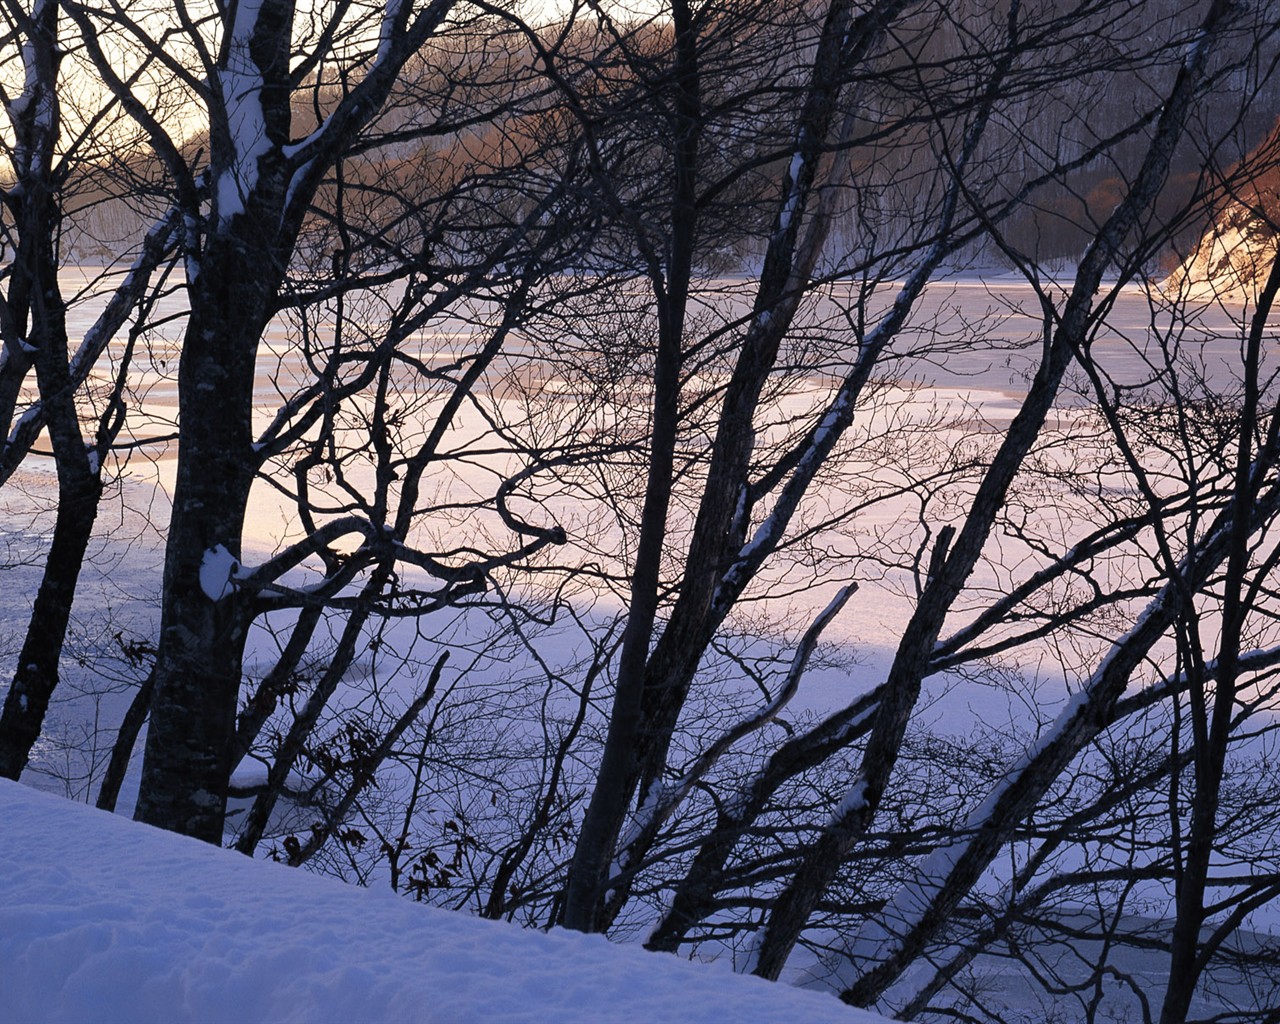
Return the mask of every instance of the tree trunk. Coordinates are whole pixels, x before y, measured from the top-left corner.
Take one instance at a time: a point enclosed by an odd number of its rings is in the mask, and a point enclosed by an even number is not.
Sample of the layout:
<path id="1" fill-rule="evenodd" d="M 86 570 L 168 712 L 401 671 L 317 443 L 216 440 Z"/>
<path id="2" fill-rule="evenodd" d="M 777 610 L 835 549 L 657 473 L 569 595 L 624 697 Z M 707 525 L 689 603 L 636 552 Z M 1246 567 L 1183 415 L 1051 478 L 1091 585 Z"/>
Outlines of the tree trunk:
<path id="1" fill-rule="evenodd" d="M 212 237 L 197 278 L 191 287 L 191 311 L 179 372 L 180 432 L 176 483 L 165 558 L 161 628 L 154 674 L 155 682 L 136 819 L 216 843 L 222 842 L 227 784 L 232 766 L 243 649 L 251 616 L 248 599 L 236 593 L 230 577 L 238 567 L 244 514 L 256 467 L 250 420 L 257 345 L 263 328 L 271 267 L 268 254 L 229 232 Z"/>
<path id="2" fill-rule="evenodd" d="M 1192 691 L 1193 713 L 1201 716 L 1194 742 L 1195 783 L 1185 861 L 1177 885 L 1175 922 L 1171 943 L 1170 972 L 1160 1019 L 1161 1024 L 1174 1024 L 1185 1019 L 1203 967 L 1199 957 L 1200 935 L 1206 919 L 1205 899 L 1218 821 L 1218 812 L 1236 700 L 1243 627 L 1252 600 L 1247 596 L 1252 528 L 1249 515 L 1258 500 L 1252 480 L 1255 450 L 1253 441 L 1261 398 L 1260 367 L 1262 343 L 1267 321 L 1280 285 L 1280 257 L 1273 262 L 1268 278 L 1260 293 L 1245 346 L 1244 395 L 1237 440 L 1230 551 L 1223 593 L 1222 630 L 1217 661 L 1219 670 L 1211 699 L 1202 677 Z"/>
<path id="3" fill-rule="evenodd" d="M 579 833 L 567 881 L 562 918 L 563 926 L 583 931 L 599 931 L 611 858 L 624 822 L 638 764 L 638 745 L 642 738 L 645 673 L 659 602 L 660 567 L 665 544 L 678 432 L 680 380 L 685 319 L 697 218 L 695 200 L 701 118 L 696 29 L 689 5 L 680 0 L 673 4 L 675 105 L 673 163 L 676 186 L 672 202 L 671 258 L 664 281 L 659 265 L 650 266 L 658 307 L 658 344 L 655 358 L 652 436 L 640 534 L 632 573 L 628 619 L 621 645 L 615 698 L 596 782 Z"/>
<path id="4" fill-rule="evenodd" d="M 102 486 L 99 477 L 90 474 L 59 489 L 59 503 L 54 533 L 14 677 L 0 715 L 0 776 L 16 780 L 27 765 L 31 749 L 39 736 L 50 699 L 58 683 L 60 657 L 85 551 L 95 522 Z"/>
<path id="5" fill-rule="evenodd" d="M 117 801 L 140 730 L 148 715 L 154 688 L 154 672 L 150 672 L 130 703 L 118 732 L 96 802 L 97 808 L 112 812 L 116 810 Z"/>
<path id="6" fill-rule="evenodd" d="M 257 350 L 294 243 L 281 229 L 290 173 L 283 151 L 290 134 L 289 51 L 293 20 L 292 0 L 268 0 L 233 8 L 210 110 L 210 174 L 215 198 L 206 217 L 191 209 L 189 218 L 209 224 L 201 252 L 195 238 L 187 241 L 189 316 L 179 368 L 178 395 L 180 422 L 177 472 L 164 569 L 161 627 L 154 673 L 155 683 L 136 819 L 216 843 L 222 841 L 228 780 L 234 760 L 236 717 L 244 645 L 252 614 L 249 598 L 238 594 L 229 577 L 239 568 L 243 519 L 258 464 L 251 424 Z"/>

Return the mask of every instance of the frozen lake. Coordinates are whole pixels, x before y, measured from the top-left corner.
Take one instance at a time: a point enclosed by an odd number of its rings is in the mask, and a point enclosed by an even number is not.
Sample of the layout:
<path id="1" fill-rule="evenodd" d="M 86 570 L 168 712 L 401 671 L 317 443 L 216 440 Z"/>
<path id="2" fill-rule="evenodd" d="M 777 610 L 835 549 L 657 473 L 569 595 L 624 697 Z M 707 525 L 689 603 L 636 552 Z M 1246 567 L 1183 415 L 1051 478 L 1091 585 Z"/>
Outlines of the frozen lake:
<path id="1" fill-rule="evenodd" d="M 910 323 L 892 347 L 888 368 L 910 381 L 958 392 L 1021 393 L 1033 368 L 1046 329 L 1036 290 L 1023 279 L 1008 276 L 944 279 L 930 285 L 914 306 Z M 1165 370 L 1170 349 L 1188 368 L 1200 364 L 1210 385 L 1228 386 L 1239 363 L 1243 308 L 1207 302 L 1189 304 L 1175 320 L 1164 296 L 1134 284 L 1103 287 L 1107 307 L 1104 326 L 1095 333 L 1091 350 L 1101 366 L 1119 382 L 1132 385 Z M 141 388 L 155 405 L 176 405 L 173 377 L 185 303 L 178 287 L 157 303 L 155 314 L 164 324 L 149 334 Z M 848 332 L 852 329 L 848 311 L 858 306 L 859 294 L 853 285 L 836 283 L 815 294 L 802 310 L 798 331 Z M 409 340 L 419 355 L 444 361 L 468 350 L 477 331 L 473 318 L 446 314 Z M 67 324 L 73 340 L 91 325 L 114 281 L 101 275 L 100 267 L 68 268 L 61 273 L 64 295 L 84 294 L 89 297 L 76 305 Z M 284 319 L 276 319 L 268 329 L 261 355 L 263 404 L 278 396 L 273 379 L 302 370 L 296 359 L 296 337 Z M 693 301 L 695 317 L 701 309 L 727 325 L 749 314 L 750 282 L 728 278 L 707 282 Z M 867 300 L 861 314 L 872 318 L 892 301 L 896 287 L 889 281 Z M 510 348 L 518 357 L 531 354 L 517 336 Z M 839 372 L 838 360 L 833 360 L 830 372 Z M 1049 285 L 1051 295 L 1061 290 Z"/>
<path id="2" fill-rule="evenodd" d="M 1038 296 L 1027 282 L 1009 277 L 943 280 L 927 288 L 885 367 L 898 383 L 886 388 L 866 430 L 893 430 L 895 424 L 929 423 L 935 439 L 997 438 L 1016 411 L 1046 331 Z M 124 468 L 122 495 L 100 552 L 117 611 L 135 604 L 120 593 L 133 588 L 153 600 L 158 591 L 159 539 L 172 486 L 177 404 L 176 372 L 184 306 L 180 287 L 156 304 L 159 327 L 145 335 L 135 358 L 129 429 L 136 447 Z M 1131 285 L 1108 292 L 1106 324 L 1092 339 L 1092 354 L 1116 382 L 1131 386 L 1158 376 L 1164 386 L 1174 359 L 1187 388 L 1230 389 L 1240 361 L 1241 310 L 1209 304 L 1193 308 L 1190 322 L 1173 322 L 1162 298 Z M 857 647 L 864 679 L 879 675 L 886 666 L 913 600 L 900 581 L 863 579 L 862 589 L 827 634 Z M 848 335 L 858 297 L 853 285 L 837 285 L 819 293 L 802 311 L 796 333 L 828 341 L 815 373 L 792 382 L 779 402 L 783 413 L 799 413 L 822 401 L 853 356 L 831 340 Z M 282 399 L 313 378 L 301 355 L 296 324 L 283 317 L 271 324 L 261 349 L 257 399 L 259 428 L 266 426 Z M 1064 680 L 1047 680 L 1049 689 L 1014 697 L 966 685 L 939 703 L 936 723 L 966 730 L 974 720 L 1023 716 L 1028 701 L 1042 703 L 1065 697 Z M 255 490 L 246 525 L 245 559 L 260 560 L 300 534 L 295 512 L 278 490 L 262 485 Z M 478 307 L 468 313 L 443 317 L 411 338 L 407 345 L 423 363 L 445 364 L 474 349 L 481 339 L 475 322 L 491 311 Z M 484 501 L 514 459 L 497 454 L 448 465 L 435 481 L 435 500 Z M 507 372 L 536 380 L 541 394 L 559 395 L 573 408 L 580 384 L 560 376 L 557 360 L 543 360 L 535 342 L 517 337 L 511 347 Z M 727 279 L 704 283 L 690 316 L 731 327 L 749 314 L 749 282 Z M 88 293 L 68 325 L 74 338 L 92 323 L 112 282 L 88 266 L 63 272 L 64 293 Z M 849 699 L 848 672 L 817 668 L 798 697 L 799 705 L 820 713 Z M 446 448 L 458 453 L 492 441 L 485 420 L 467 406 L 454 424 Z M 891 532 L 913 514 L 909 502 L 886 500 L 861 513 L 864 529 Z M 806 617 L 827 603 L 836 583 L 790 594 L 785 603 L 789 614 Z M 871 318 L 891 301 L 896 288 L 882 285 L 861 311 Z M 36 493 L 53 468 L 37 457 L 24 475 Z M 1060 402 L 1065 417 L 1088 402 L 1082 391 L 1065 389 Z M 561 504 L 549 506 L 574 536 L 576 510 Z M 1003 582 L 978 571 L 976 586 L 994 592 Z M 111 543 L 111 535 L 134 538 L 125 557 Z M 512 402 L 501 393 L 483 392 L 496 409 Z M 439 407 L 429 399 L 420 405 L 418 415 Z M 606 594 L 598 610 L 617 607 Z M 138 576 L 135 586 L 121 584 L 127 574 Z M 9 542 L 18 551 L 24 542 L 16 535 Z M 46 529 L 33 520 L 27 533 Z"/>
<path id="3" fill-rule="evenodd" d="M 927 289 L 885 368 L 897 381 L 885 387 L 866 430 L 869 437 L 926 422 L 930 426 L 921 439 L 939 453 L 962 443 L 995 443 L 1018 407 L 1046 330 L 1037 294 L 1028 282 L 1007 278 L 942 280 Z M 160 326 L 145 336 L 135 359 L 130 428 L 137 446 L 124 466 L 119 501 L 107 503 L 79 608 L 90 635 L 103 627 L 90 625 L 101 612 L 144 635 L 156 612 L 163 527 L 174 471 L 172 436 L 177 424 L 176 362 L 185 309 L 180 287 L 157 303 Z M 1092 340 L 1093 355 L 1117 381 L 1132 385 L 1168 371 L 1175 356 L 1179 373 L 1199 377 L 1206 388 L 1230 389 L 1240 359 L 1241 309 L 1210 305 L 1194 308 L 1191 322 L 1173 324 L 1162 300 L 1133 285 L 1109 292 L 1106 325 Z M 843 704 L 884 675 L 915 597 L 900 574 L 862 574 L 860 590 L 826 633 L 848 653 L 813 666 L 792 706 L 796 713 L 822 714 Z M 1036 669 L 1032 650 L 1020 676 L 997 687 L 946 675 L 932 681 L 918 721 L 937 730 L 965 735 L 979 725 L 1025 724 L 1029 713 L 1047 720 L 1072 691 L 1074 680 L 1054 671 L 1052 658 Z M 817 372 L 792 382 L 778 401 L 782 414 L 800 414 L 822 401 L 852 356 L 836 342 L 850 331 L 854 286 L 836 284 L 805 306 L 796 333 L 828 341 Z M 312 378 L 300 354 L 296 326 L 283 317 L 272 324 L 261 350 L 257 391 L 259 428 L 266 425 L 281 401 Z M 20 479 L 32 496 L 8 494 L 10 558 L 21 561 L 51 526 L 47 499 L 53 467 L 37 457 Z M 277 488 L 256 487 L 246 523 L 244 559 L 258 562 L 301 534 L 295 511 Z M 434 479 L 432 499 L 443 506 L 462 499 L 483 505 L 515 458 L 498 453 L 450 464 Z M 491 310 L 443 317 L 409 340 L 408 346 L 423 363 L 446 363 L 474 349 L 480 338 L 475 323 Z M 542 360 L 534 342 L 516 338 L 507 371 L 537 383 L 540 395 L 560 396 L 562 410 L 577 408 L 579 382 L 559 376 L 558 360 Z M 749 313 L 748 282 L 728 279 L 707 283 L 691 314 L 701 322 L 731 326 Z M 888 537 L 908 533 L 918 512 L 906 498 L 875 501 L 860 513 L 859 528 Z M 831 598 L 840 581 L 793 589 L 769 605 L 786 621 L 804 623 Z M 486 419 L 467 406 L 453 426 L 445 448 L 461 453 L 493 441 Z M 582 639 L 574 630 L 548 630 L 536 640 L 549 663 L 569 663 Z M 572 545 L 592 517 L 559 498 L 545 509 L 566 525 Z M 110 279 L 96 280 L 94 267 L 65 271 L 64 291 L 106 292 Z M 977 594 L 999 593 L 1008 580 L 980 566 L 970 584 Z M 104 300 L 101 294 L 77 305 L 71 335 L 86 330 Z M 605 590 L 590 597 L 592 615 L 600 622 L 621 608 L 617 596 Z M 591 557 L 626 547 L 616 533 L 592 537 Z M 1067 422 L 1087 401 L 1082 392 L 1066 389 L 1060 403 Z M 863 310 L 871 317 L 894 297 L 894 287 L 881 287 Z M 499 413 L 520 400 L 487 389 L 482 396 Z M 456 514 L 430 526 L 435 543 L 447 543 Z M 8 616 L 17 628 L 24 608 L 11 606 Z M 461 521 L 474 530 L 484 517 L 479 512 Z M 430 398 L 419 407 L 419 415 L 438 407 Z M 1049 506 L 1036 514 L 1052 518 L 1058 511 Z"/>
<path id="4" fill-rule="evenodd" d="M 171 434 L 177 425 L 176 361 L 182 326 L 180 292 L 159 304 L 167 323 L 144 339 L 131 398 L 132 451 L 116 493 L 105 503 L 68 646 L 68 671 L 40 747 L 38 785 L 89 797 L 138 674 L 126 645 L 155 635 L 164 527 L 174 468 Z M 1017 409 L 1046 331 L 1034 291 L 1024 281 L 947 280 L 930 287 L 896 345 L 877 404 L 862 428 L 870 439 L 920 428 L 922 462 L 961 444 L 995 444 Z M 1173 368 L 1189 392 L 1230 392 L 1240 360 L 1241 311 L 1209 306 L 1171 332 L 1167 311 L 1134 286 L 1111 295 L 1106 329 L 1093 338 L 1092 351 L 1117 384 L 1166 383 Z M 396 626 L 385 635 L 387 658 L 363 657 L 352 673 L 362 686 L 400 658 L 406 664 L 435 646 L 453 646 L 478 681 L 536 678 L 541 666 L 572 666 L 621 605 L 616 589 L 581 599 L 576 618 L 479 652 L 478 638 L 496 628 L 482 613 L 464 612 Z M 839 708 L 883 678 L 915 596 L 902 574 L 866 572 L 859 579 L 861 588 L 826 634 L 834 642 L 811 669 L 786 715 L 797 720 Z M 1051 652 L 1030 648 L 1021 666 L 995 684 L 976 675 L 940 675 L 930 680 L 914 725 L 922 731 L 966 739 L 984 731 L 1029 736 L 1064 704 L 1078 680 L 1058 668 Z M 53 476 L 49 461 L 35 457 L 4 494 L 11 599 L 0 604 L 12 659 L 38 572 L 39 553 L 51 527 Z M 792 380 L 774 399 L 778 422 L 809 412 L 824 400 L 852 356 L 830 340 L 848 328 L 851 291 L 835 289 L 807 306 L 798 333 L 823 341 L 825 357 L 814 373 Z M 827 601 L 840 581 L 790 588 L 783 572 L 764 618 L 739 624 L 732 655 L 745 667 L 767 648 L 775 651 Z M 271 326 L 261 351 L 257 398 L 258 427 L 264 427 L 281 401 L 310 378 L 293 330 L 284 320 Z M 537 342 L 516 339 L 505 371 L 569 418 L 581 404 L 581 382 L 561 373 L 559 360 L 541 360 Z M 496 448 L 441 471 L 429 500 L 446 509 L 455 501 L 486 502 L 516 456 Z M 246 527 L 244 558 L 249 564 L 263 559 L 301 533 L 296 514 L 278 490 L 264 485 L 254 491 Z M 480 337 L 471 317 L 445 317 L 409 341 L 422 363 L 442 366 L 475 348 Z M 592 516 L 562 498 L 542 507 L 567 525 L 574 554 L 602 559 L 627 550 L 618 535 L 603 528 L 578 550 L 576 530 L 589 528 Z M 889 538 L 911 533 L 918 512 L 905 497 L 872 502 L 860 515 L 858 528 Z M 708 291 L 698 315 L 729 325 L 749 312 L 740 281 L 724 280 Z M 447 447 L 458 454 L 492 441 L 491 423 L 469 406 L 451 429 Z M 287 627 L 278 619 L 256 630 L 245 669 L 252 678 L 265 674 L 279 645 L 266 626 Z M 524 396 L 499 386 L 480 390 L 486 410 L 517 422 Z M 982 565 L 970 582 L 978 598 L 1002 592 L 1009 577 Z M 443 545 L 454 528 L 484 531 L 478 512 L 425 527 Z M 1066 389 L 1056 416 L 1070 427 L 1089 404 L 1082 391 Z M 1124 966 L 1159 986 L 1161 957 L 1135 953 Z M 80 306 L 71 333 L 85 330 L 96 313 L 93 300 Z M 69 290 L 92 280 L 88 271 L 72 271 L 63 285 Z M 842 498 L 833 484 L 816 499 L 834 508 Z M 1253 917 L 1255 925 L 1268 926 L 1276 915 L 1265 907 Z M 989 957 L 983 971 L 999 977 L 1008 967 Z M 1047 520 L 1059 514 L 1051 502 L 1030 512 Z M 126 811 L 137 779 L 130 778 L 120 805 Z M 427 416 L 439 403 L 428 397 L 416 413 Z M 1062 522 L 1063 537 L 1089 524 Z M 1012 565 L 1022 556 L 1011 542 L 1005 554 Z M 771 633 L 782 621 L 792 628 L 786 635 Z"/>

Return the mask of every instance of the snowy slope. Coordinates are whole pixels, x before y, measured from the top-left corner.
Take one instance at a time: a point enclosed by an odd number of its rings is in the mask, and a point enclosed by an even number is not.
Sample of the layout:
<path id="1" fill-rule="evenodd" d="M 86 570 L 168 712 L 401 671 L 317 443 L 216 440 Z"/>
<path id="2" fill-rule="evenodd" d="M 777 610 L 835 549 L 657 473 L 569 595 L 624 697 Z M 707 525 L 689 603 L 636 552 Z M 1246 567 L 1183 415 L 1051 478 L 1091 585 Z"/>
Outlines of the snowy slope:
<path id="1" fill-rule="evenodd" d="M 1276 258 L 1280 242 L 1275 226 L 1280 210 L 1280 169 L 1275 162 L 1275 155 L 1280 145 L 1280 125 L 1279 121 L 1268 136 L 1232 174 L 1247 173 L 1247 180 L 1237 181 L 1195 249 L 1165 281 L 1165 290 L 1199 301 L 1245 302 L 1252 305 Z"/>
<path id="2" fill-rule="evenodd" d="M 599 1024 L 610 1022 L 741 1024 L 780 1022 L 867 1024 L 883 1019 L 844 1007 L 833 998 L 569 932 L 536 933 L 413 904 L 388 892 L 365 890 L 191 841 L 0 779 L 0 1020 L 19 1022 L 255 1022 L 541 1022 Z"/>
<path id="3" fill-rule="evenodd" d="M 1223 212 L 1192 253 L 1169 277 L 1164 284 L 1165 292 L 1199 302 L 1217 301 L 1252 305 L 1277 255 L 1277 237 L 1266 220 L 1245 204 L 1233 203 Z"/>

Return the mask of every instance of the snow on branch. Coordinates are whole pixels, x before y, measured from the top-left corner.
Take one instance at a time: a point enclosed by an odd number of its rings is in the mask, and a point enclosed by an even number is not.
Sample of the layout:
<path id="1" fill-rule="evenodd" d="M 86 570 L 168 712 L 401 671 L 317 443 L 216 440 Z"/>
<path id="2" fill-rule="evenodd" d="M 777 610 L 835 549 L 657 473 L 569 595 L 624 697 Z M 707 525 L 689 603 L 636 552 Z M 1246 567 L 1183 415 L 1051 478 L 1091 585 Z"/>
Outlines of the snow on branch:
<path id="1" fill-rule="evenodd" d="M 141 251 L 103 310 L 84 335 L 68 367 L 71 387 L 78 388 L 83 385 L 109 344 L 141 299 L 153 273 L 177 245 L 181 223 L 178 210 L 172 209 L 152 227 L 144 238 Z M 36 399 L 25 411 L 12 428 L 0 451 L 0 485 L 11 476 L 45 427 L 45 410 L 42 400 Z"/>
<path id="2" fill-rule="evenodd" d="M 235 216 L 244 212 L 246 200 L 257 185 L 259 158 L 271 149 L 261 100 L 265 79 L 251 52 L 251 42 L 257 30 L 263 0 L 239 0 L 226 46 L 225 66 L 218 71 L 220 92 L 232 154 L 230 164 L 215 175 L 213 185 L 219 224 L 225 225 Z"/>
<path id="3" fill-rule="evenodd" d="M 71 361 L 69 369 L 72 377 L 76 382 L 82 382 L 139 299 L 152 274 L 177 244 L 182 224 L 178 209 L 172 208 L 149 229 L 143 240 L 141 250 L 105 308 L 83 337 L 82 341 Z"/>

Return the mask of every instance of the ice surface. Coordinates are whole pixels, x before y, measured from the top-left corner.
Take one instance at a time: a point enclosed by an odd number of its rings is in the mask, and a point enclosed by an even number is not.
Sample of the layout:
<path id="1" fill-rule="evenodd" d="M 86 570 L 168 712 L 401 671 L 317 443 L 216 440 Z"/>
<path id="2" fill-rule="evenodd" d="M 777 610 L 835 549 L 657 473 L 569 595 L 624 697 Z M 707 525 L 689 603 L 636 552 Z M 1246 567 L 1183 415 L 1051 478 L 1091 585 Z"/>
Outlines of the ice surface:
<path id="1" fill-rule="evenodd" d="M 0 779 L 0 984 L 6 1020 L 33 1022 L 286 1022 L 507 1022 L 693 1024 L 785 1022 L 871 1024 L 883 1018 L 845 1007 L 830 995 L 801 990 L 572 932 L 545 934 L 414 904 L 387 891 L 363 889 L 191 841 Z"/>

